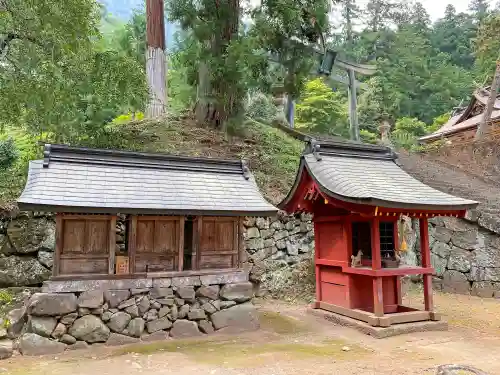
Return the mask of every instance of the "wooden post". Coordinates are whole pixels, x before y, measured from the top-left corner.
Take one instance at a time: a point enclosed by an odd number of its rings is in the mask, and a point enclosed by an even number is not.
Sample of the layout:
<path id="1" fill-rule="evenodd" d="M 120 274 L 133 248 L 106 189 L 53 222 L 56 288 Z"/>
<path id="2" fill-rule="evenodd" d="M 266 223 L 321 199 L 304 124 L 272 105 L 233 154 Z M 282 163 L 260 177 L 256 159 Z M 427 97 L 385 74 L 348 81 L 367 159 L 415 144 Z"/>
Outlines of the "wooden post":
<path id="1" fill-rule="evenodd" d="M 136 258 L 137 238 L 137 215 L 131 215 L 130 218 L 129 233 L 128 244 L 129 266 L 129 274 L 135 274 L 135 267 L 136 263 L 135 258 Z"/>
<path id="2" fill-rule="evenodd" d="M 115 274 L 115 269 L 116 247 L 116 226 L 117 218 L 116 216 L 112 216 L 109 225 L 110 225 L 109 230 L 109 246 L 108 273 L 111 275 Z"/>
<path id="3" fill-rule="evenodd" d="M 379 270 L 382 268 L 381 261 L 380 238 L 380 220 L 376 217 L 371 220 L 371 239 L 372 261 L 372 270 Z"/>
<path id="4" fill-rule="evenodd" d="M 322 298 L 321 289 L 321 282 L 320 267 L 317 263 L 317 262 L 320 258 L 320 252 L 319 239 L 320 233 L 316 228 L 317 224 L 318 223 L 314 222 L 315 230 L 314 229 L 315 235 L 315 270 L 316 292 L 316 300 L 315 307 L 318 308 Z"/>
<path id="5" fill-rule="evenodd" d="M 178 254 L 178 271 L 182 273 L 184 266 L 183 261 L 184 263 L 184 240 L 185 232 L 184 234 L 185 224 L 185 217 L 181 216 L 179 222 L 179 232 L 178 230 L 179 235 Z"/>
<path id="6" fill-rule="evenodd" d="M 194 242 L 192 258 L 192 270 L 198 270 L 200 265 L 201 255 L 201 243 L 203 228 L 203 220 L 202 216 L 198 216 L 196 224 L 196 230 L 193 230 L 194 233 L 197 233 L 194 236 L 195 241 Z"/>
<path id="7" fill-rule="evenodd" d="M 422 263 L 422 267 L 427 268 L 431 267 L 430 251 L 429 244 L 428 224 L 428 220 L 425 216 L 424 218 L 420 218 L 420 243 Z M 433 303 L 432 286 L 432 274 L 427 274 L 423 276 L 424 286 L 424 297 L 425 307 L 426 311 L 433 311 L 434 309 Z"/>
<path id="8" fill-rule="evenodd" d="M 398 305 L 402 305 L 402 293 L 401 280 L 401 276 L 395 276 L 395 293 Z M 393 231 L 394 235 L 394 248 L 396 252 L 400 250 L 399 247 L 399 234 L 398 221 L 397 219 L 394 223 Z"/>
<path id="9" fill-rule="evenodd" d="M 383 290 L 382 277 L 374 277 L 372 281 L 373 283 L 373 287 L 374 309 L 374 314 L 378 317 L 382 317 L 384 314 L 383 292 Z"/>
<path id="10" fill-rule="evenodd" d="M 53 267 L 53 276 L 58 276 L 60 267 L 60 259 L 62 251 L 63 245 L 63 236 L 64 226 L 62 214 L 58 213 L 56 216 L 56 242 L 54 258 Z"/>
<path id="11" fill-rule="evenodd" d="M 147 47 L 146 66 L 147 76 L 150 92 L 150 99 L 147 108 L 147 118 L 153 118 L 160 117 L 166 113 L 167 109 L 167 79 L 166 81 L 167 70 L 165 52 L 165 36 L 164 13 L 164 0 L 146 0 L 147 28 Z"/>

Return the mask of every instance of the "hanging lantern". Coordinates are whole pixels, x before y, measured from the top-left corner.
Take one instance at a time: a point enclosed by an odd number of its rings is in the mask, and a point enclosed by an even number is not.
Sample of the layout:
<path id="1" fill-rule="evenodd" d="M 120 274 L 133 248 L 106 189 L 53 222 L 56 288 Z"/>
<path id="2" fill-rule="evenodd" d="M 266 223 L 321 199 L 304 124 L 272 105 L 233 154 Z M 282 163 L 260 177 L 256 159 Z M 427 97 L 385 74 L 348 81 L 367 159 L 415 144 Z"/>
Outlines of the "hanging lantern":
<path id="1" fill-rule="evenodd" d="M 320 56 L 320 66 L 318 70 L 318 75 L 330 76 L 334 65 L 337 54 L 335 51 L 331 50 L 326 50 L 324 54 Z"/>
<path id="2" fill-rule="evenodd" d="M 407 240 L 403 237 L 400 247 L 399 251 L 402 252 L 407 252 L 408 248 L 406 241 Z"/>

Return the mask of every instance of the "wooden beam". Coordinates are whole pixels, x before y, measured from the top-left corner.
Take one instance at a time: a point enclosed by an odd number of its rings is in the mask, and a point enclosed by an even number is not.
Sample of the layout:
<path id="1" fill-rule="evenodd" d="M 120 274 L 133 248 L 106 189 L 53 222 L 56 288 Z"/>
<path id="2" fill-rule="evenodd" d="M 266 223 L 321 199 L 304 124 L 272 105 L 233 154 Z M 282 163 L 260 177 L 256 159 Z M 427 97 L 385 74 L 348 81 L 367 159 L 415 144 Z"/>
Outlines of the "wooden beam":
<path id="1" fill-rule="evenodd" d="M 109 231 L 109 257 L 108 262 L 109 262 L 108 266 L 109 270 L 108 273 L 111 275 L 115 274 L 115 268 L 116 246 L 116 224 L 117 218 L 116 216 L 112 216 L 109 223 L 110 226 Z"/>
<path id="2" fill-rule="evenodd" d="M 338 314 L 362 321 L 367 323 L 372 326 L 379 326 L 379 318 L 374 315 L 374 314 L 357 309 L 350 309 L 336 305 L 331 304 L 323 302 L 318 302 L 318 308 Z"/>
<path id="3" fill-rule="evenodd" d="M 195 238 L 193 249 L 192 262 L 192 269 L 195 270 L 199 270 L 199 268 L 201 260 L 201 240 L 203 232 L 203 216 L 198 216 L 196 224 L 196 228 L 197 229 L 192 232 L 196 233 Z"/>
<path id="4" fill-rule="evenodd" d="M 136 215 L 130 215 L 129 228 L 128 248 L 129 262 L 129 274 L 135 274 L 135 270 L 137 241 L 137 221 L 138 219 Z"/>
<path id="5" fill-rule="evenodd" d="M 382 279 L 381 277 L 376 277 L 372 279 L 373 287 L 374 310 L 374 312 L 375 316 L 380 317 L 384 316 L 383 288 Z"/>
<path id="6" fill-rule="evenodd" d="M 54 258 L 53 269 L 53 277 L 59 276 L 59 273 L 61 256 L 64 244 L 63 243 L 63 235 L 64 229 L 63 214 L 56 214 L 56 241 Z"/>
<path id="7" fill-rule="evenodd" d="M 316 229 L 317 224 L 315 221 L 314 225 L 315 227 L 314 229 L 315 235 L 314 239 L 315 243 L 315 250 L 314 254 L 315 258 L 315 269 L 316 291 L 316 300 L 317 302 L 321 302 L 322 298 L 321 287 L 322 287 L 321 283 L 321 279 L 320 264 L 318 263 L 320 259 L 321 254 L 320 253 L 320 231 Z"/>
<path id="8" fill-rule="evenodd" d="M 185 232 L 184 234 L 185 226 L 185 217 L 180 217 L 178 224 L 179 226 L 178 235 L 179 233 L 178 254 L 178 270 L 179 272 L 183 271 L 184 265 L 184 240 Z"/>
<path id="9" fill-rule="evenodd" d="M 431 267 L 431 263 L 429 241 L 428 225 L 428 221 L 427 217 L 423 217 L 425 218 L 420 218 L 419 225 L 420 223 L 420 242 L 422 262 L 423 267 Z M 426 311 L 432 311 L 434 310 L 432 290 L 432 275 L 427 274 L 423 276 L 424 286 L 424 297 L 425 307 Z"/>

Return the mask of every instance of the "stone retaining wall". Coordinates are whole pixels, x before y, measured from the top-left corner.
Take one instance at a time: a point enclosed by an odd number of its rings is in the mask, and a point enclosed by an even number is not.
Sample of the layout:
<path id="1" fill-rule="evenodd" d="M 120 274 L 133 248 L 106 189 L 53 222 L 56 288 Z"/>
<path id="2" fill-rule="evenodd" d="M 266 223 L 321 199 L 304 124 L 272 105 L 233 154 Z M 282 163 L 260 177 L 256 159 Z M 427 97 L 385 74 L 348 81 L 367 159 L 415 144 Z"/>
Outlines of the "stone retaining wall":
<path id="1" fill-rule="evenodd" d="M 437 218 L 430 220 L 429 228 L 432 264 L 436 271 L 434 282 L 435 288 L 447 292 L 476 295 L 482 297 L 493 297 L 500 298 L 500 236 L 473 223 L 460 219 L 445 217 L 447 218 Z"/>
<path id="2" fill-rule="evenodd" d="M 253 296 L 253 285 L 246 280 L 248 275 L 244 272 L 236 272 L 212 275 L 154 279 L 130 280 L 120 280 L 121 284 L 115 284 L 111 281 L 103 280 L 97 281 L 47 282 L 43 290 L 57 290 L 61 292 L 35 293 L 27 302 L 24 307 L 11 311 L 8 316 L 8 322 L 5 334 L 9 339 L 14 340 L 14 346 L 24 355 L 37 355 L 58 353 L 68 349 L 83 348 L 96 343 L 104 343 L 108 345 L 120 345 L 143 341 L 161 340 L 170 337 L 175 338 L 196 337 L 217 332 L 235 332 L 258 329 L 259 325 L 256 309 L 250 302 Z M 133 288 L 119 289 L 106 289 L 110 287 L 124 286 Z M 0 358 L 3 352 L 1 348 L 7 346 L 0 343 Z"/>

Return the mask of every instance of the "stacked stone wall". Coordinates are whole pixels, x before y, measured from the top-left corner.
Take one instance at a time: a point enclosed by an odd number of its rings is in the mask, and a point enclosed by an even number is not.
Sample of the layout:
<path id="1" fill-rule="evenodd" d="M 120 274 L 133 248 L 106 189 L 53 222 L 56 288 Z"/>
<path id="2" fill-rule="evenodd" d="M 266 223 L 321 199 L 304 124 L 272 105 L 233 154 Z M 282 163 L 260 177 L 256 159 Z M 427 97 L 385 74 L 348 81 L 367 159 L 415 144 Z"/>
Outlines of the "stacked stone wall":
<path id="1" fill-rule="evenodd" d="M 216 332 L 229 333 L 257 329 L 259 325 L 256 309 L 251 302 L 253 295 L 253 285 L 247 281 L 247 274 L 242 272 L 212 275 L 151 279 L 122 280 L 118 282 L 110 281 L 92 281 L 48 282 L 44 289 L 58 292 L 35 293 L 22 308 L 12 310 L 8 315 L 4 336 L 13 341 L 15 347 L 24 355 L 37 355 L 58 353 L 68 349 L 80 349 L 98 343 L 109 345 L 122 345 L 142 341 L 163 340 L 170 337 L 175 338 L 197 337 Z M 130 287 L 126 289 L 106 289 L 113 286 Z M 83 290 L 87 291 L 67 292 L 65 290 Z"/>

